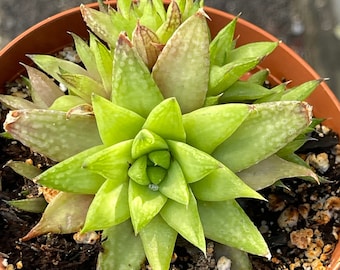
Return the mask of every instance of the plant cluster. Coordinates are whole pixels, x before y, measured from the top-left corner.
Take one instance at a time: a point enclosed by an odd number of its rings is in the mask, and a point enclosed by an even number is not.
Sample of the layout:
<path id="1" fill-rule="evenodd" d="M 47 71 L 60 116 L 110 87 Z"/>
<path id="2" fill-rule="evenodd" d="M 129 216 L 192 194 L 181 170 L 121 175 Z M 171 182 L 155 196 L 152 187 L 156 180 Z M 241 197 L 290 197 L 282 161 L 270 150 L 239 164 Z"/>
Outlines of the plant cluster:
<path id="1" fill-rule="evenodd" d="M 257 191 L 273 184 L 280 184 L 279 179 L 298 176 L 317 180 L 317 176 L 293 153 L 305 140 L 312 118 L 310 105 L 303 101 L 321 81 L 311 81 L 287 90 L 285 82 L 270 89 L 263 86 L 269 71 L 255 69 L 261 60 L 274 50 L 279 42 L 258 42 L 236 47 L 234 36 L 237 17 L 222 29 L 212 40 L 202 2 L 180 0 L 172 1 L 166 8 L 161 0 L 146 1 L 118 0 L 116 9 L 102 5 L 100 11 L 81 6 L 82 15 L 90 30 L 88 43 L 72 32 L 76 49 L 83 65 L 47 55 L 28 55 L 40 69 L 26 65 L 32 101 L 1 94 L 0 100 L 11 109 L 4 124 L 7 136 L 20 141 L 35 151 L 58 163 L 43 172 L 33 166 L 18 162 L 11 162 L 7 165 L 40 185 L 60 191 L 46 208 L 40 221 L 22 240 L 27 240 L 45 233 L 65 233 L 102 231 L 103 251 L 98 258 L 98 269 L 138 269 L 146 257 L 153 269 L 168 269 L 178 234 L 206 253 L 206 238 L 248 253 L 270 257 L 270 252 L 260 233 L 235 200 L 241 197 L 264 199 Z M 55 81 L 67 88 L 67 93 L 63 92 Z"/>

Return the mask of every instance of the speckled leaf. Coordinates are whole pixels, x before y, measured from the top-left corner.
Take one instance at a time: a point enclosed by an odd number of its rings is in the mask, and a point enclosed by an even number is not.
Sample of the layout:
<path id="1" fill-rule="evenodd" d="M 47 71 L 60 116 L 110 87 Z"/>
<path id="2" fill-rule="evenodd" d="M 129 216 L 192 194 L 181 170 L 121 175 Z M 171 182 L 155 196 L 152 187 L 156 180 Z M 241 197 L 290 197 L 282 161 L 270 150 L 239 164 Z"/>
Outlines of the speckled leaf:
<path id="1" fill-rule="evenodd" d="M 6 106 L 8 108 L 12 110 L 29 109 L 38 109 L 39 107 L 35 104 L 32 102 L 22 98 L 23 97 L 19 97 L 10 95 L 6 95 L 0 94 L 0 102 Z"/>
<path id="2" fill-rule="evenodd" d="M 224 27 L 222 28 L 211 42 L 210 45 L 210 60 L 212 65 L 222 66 L 226 64 L 228 59 L 229 54 L 233 47 L 233 42 L 234 34 L 236 23 L 238 19 L 238 15 L 230 22 Z"/>
<path id="3" fill-rule="evenodd" d="M 48 205 L 47 204 L 46 200 L 42 197 L 39 197 L 35 198 L 31 198 L 18 200 L 14 200 L 8 201 L 4 200 L 6 203 L 16 208 L 27 212 L 36 213 L 42 213 L 46 207 Z"/>
<path id="4" fill-rule="evenodd" d="M 197 207 L 197 203 L 195 198 L 191 191 L 189 193 L 189 203 L 186 205 L 179 203 L 169 199 L 166 204 L 163 208 L 160 213 L 161 217 L 166 221 L 166 223 L 174 229 L 182 236 L 191 243 L 197 247 L 205 254 L 206 250 L 206 244 L 203 229 Z"/>
<path id="5" fill-rule="evenodd" d="M 44 73 L 35 68 L 23 64 L 28 74 L 30 82 L 31 96 L 34 103 L 40 108 L 45 109 L 49 107 L 57 98 L 64 95 L 60 88 Z"/>
<path id="6" fill-rule="evenodd" d="M 235 200 L 226 200 L 228 201 L 216 202 L 212 202 L 198 201 L 198 207 L 204 230 L 206 237 L 212 240 L 222 244 L 240 249 L 249 253 L 270 258 L 271 256 L 266 243 L 261 234 L 243 210 L 237 203 Z"/>
<path id="7" fill-rule="evenodd" d="M 172 228 L 158 215 L 153 218 L 154 219 L 140 231 L 140 235 L 148 261 L 153 269 L 169 269 L 170 264 L 173 254 L 176 240 L 177 236 L 177 232 Z"/>
<path id="8" fill-rule="evenodd" d="M 130 220 L 128 220 L 123 223 L 104 230 L 102 234 L 102 239 L 106 239 L 102 244 L 103 251 L 99 253 L 97 265 L 97 269 L 104 270 L 139 270 L 141 265 L 145 259 L 145 255 L 143 247 L 142 242 L 139 236 L 135 236 Z M 111 258 L 115 258 L 114 260 Z"/>
<path id="9" fill-rule="evenodd" d="M 127 172 L 130 165 L 134 161 L 131 157 L 131 150 L 132 140 L 128 140 L 116 144 L 106 148 L 91 155 L 86 158 L 83 163 L 83 168 L 92 171 L 101 175 L 108 179 L 113 179 L 116 181 L 124 182 L 127 178 Z"/>
<path id="10" fill-rule="evenodd" d="M 144 123 L 143 128 L 147 129 L 154 132 L 163 138 L 173 140 L 185 142 L 186 136 L 182 120 L 182 116 L 180 107 L 178 103 L 175 98 L 168 98 L 155 107 L 151 112 Z"/>
<path id="11" fill-rule="evenodd" d="M 83 225 L 85 220 L 86 215 L 88 208 L 92 201 L 94 195 L 89 195 L 68 193 L 60 192 L 48 205 L 45 210 L 40 220 L 36 226 L 27 234 L 21 240 L 26 241 L 46 233 L 55 233 L 64 234 L 73 233 L 79 231 Z"/>
<path id="12" fill-rule="evenodd" d="M 88 73 L 85 69 L 78 65 L 70 61 L 48 55 L 28 55 L 38 67 L 39 67 L 48 74 L 52 76 L 55 79 L 60 82 L 62 80 L 61 79 L 59 75 L 60 74 L 60 70 L 63 70 L 69 73 L 76 74 L 87 75 L 88 77 Z"/>
<path id="13" fill-rule="evenodd" d="M 187 134 L 187 143 L 207 153 L 212 153 L 218 145 L 224 141 L 237 129 L 250 113 L 250 107 L 245 104 L 227 104 L 223 105 L 205 107 L 194 111 L 183 116 L 183 122 L 186 134 Z M 218 116 L 218 121 L 216 120 L 216 116 Z"/>
<path id="14" fill-rule="evenodd" d="M 196 198 L 205 201 L 221 201 L 228 200 L 236 198 L 244 197 L 260 199 L 264 199 L 260 194 L 256 192 L 246 184 L 236 175 L 227 168 L 225 167 L 215 170 L 207 176 L 201 180 L 190 185 Z"/>
<path id="15" fill-rule="evenodd" d="M 228 61 L 231 62 L 239 59 L 250 58 L 261 58 L 261 59 L 268 55 L 278 46 L 279 42 L 261 41 L 259 42 L 254 42 L 246 44 L 234 49 L 230 52 Z"/>
<path id="16" fill-rule="evenodd" d="M 19 140 L 34 151 L 38 152 L 56 161 L 60 161 L 78 153 L 93 146 L 100 145 L 101 141 L 95 120 L 93 116 L 73 114 L 68 117 L 65 112 L 46 110 L 18 110 L 9 113 L 4 124 L 5 130 L 11 134 L 13 138 Z"/>
<path id="17" fill-rule="evenodd" d="M 92 95 L 92 101 L 93 109 L 95 114 L 98 127 L 101 138 L 104 144 L 108 146 L 126 140 L 133 139 L 137 135 L 146 120 L 134 112 L 121 107 L 116 105 L 108 100 L 96 95 Z"/>
<path id="18" fill-rule="evenodd" d="M 157 34 L 161 42 L 161 43 L 165 44 L 180 25 L 182 21 L 181 17 L 181 13 L 178 5 L 176 1 L 171 1 L 168 7 L 167 12 L 166 20 L 163 23 L 157 30 L 156 34 Z"/>
<path id="19" fill-rule="evenodd" d="M 186 205 L 188 205 L 189 201 L 189 191 L 187 183 L 181 168 L 177 161 L 174 160 L 171 164 L 166 176 L 164 180 L 160 183 L 159 187 L 159 191 L 169 198 L 179 203 Z"/>
<path id="20" fill-rule="evenodd" d="M 97 146 L 86 150 L 63 161 L 59 163 L 45 171 L 41 174 L 34 178 L 34 182 L 35 181 L 42 185 L 64 191 L 78 193 L 91 194 L 95 194 L 98 190 L 100 186 L 104 183 L 105 179 L 99 175 L 84 169 L 82 167 L 83 162 L 85 158 L 103 149 L 103 146 Z"/>
<path id="21" fill-rule="evenodd" d="M 249 167 L 274 154 L 288 143 L 293 140 L 302 132 L 307 128 L 311 121 L 311 106 L 304 102 L 290 101 L 284 101 L 280 102 L 264 103 L 254 105 L 252 112 L 236 131 L 214 151 L 213 156 L 223 163 L 234 172 L 238 172 Z"/>
<path id="22" fill-rule="evenodd" d="M 129 181 L 129 204 L 131 219 L 134 229 L 136 234 L 150 222 L 160 211 L 164 205 L 167 201 L 167 197 L 166 197 L 158 191 L 153 191 L 147 186 L 143 186 L 138 184 L 133 181 Z"/>
<path id="23" fill-rule="evenodd" d="M 310 169 L 308 167 L 299 165 L 295 163 L 284 160 L 275 155 L 273 155 L 253 166 L 238 173 L 238 176 L 246 183 L 255 190 L 259 190 L 269 186 L 273 184 L 280 179 L 296 177 L 310 177 L 318 183 L 318 176 Z"/>
<path id="24" fill-rule="evenodd" d="M 112 101 L 116 104 L 131 110 L 141 115 L 141 116 L 146 117 L 155 106 L 160 103 L 163 99 L 162 95 L 154 80 L 152 78 L 148 69 L 134 47 L 125 35 L 121 34 L 118 40 L 117 46 L 115 50 L 114 63 L 114 68 L 112 92 Z"/>
<path id="25" fill-rule="evenodd" d="M 39 168 L 33 165 L 26 162 L 16 161 L 10 160 L 3 166 L 9 167 L 22 176 L 23 176 L 31 180 L 42 172 Z"/>
<path id="26" fill-rule="evenodd" d="M 225 91 L 234 83 L 245 73 L 254 68 L 260 62 L 261 58 L 252 57 L 254 58 L 246 58 L 238 59 L 232 62 L 228 63 L 223 66 L 212 65 L 210 69 L 210 74 L 209 85 L 208 96 L 215 96 Z"/>
<path id="27" fill-rule="evenodd" d="M 203 106 L 207 90 L 207 85 L 209 78 L 209 29 L 206 21 L 204 11 L 199 11 L 184 22 L 180 26 L 169 40 L 163 49 L 153 69 L 153 77 L 165 98 L 171 97 L 175 97 L 180 105 L 183 113 L 187 113 Z"/>
<path id="28" fill-rule="evenodd" d="M 99 230 L 106 229 L 123 222 L 129 218 L 130 214 L 128 204 L 128 181 L 120 182 L 113 179 L 108 179 L 100 188 L 96 194 L 88 210 L 85 223 L 82 232 L 85 232 L 93 230 Z"/>
<path id="29" fill-rule="evenodd" d="M 175 141 L 167 140 L 171 152 L 174 157 L 178 162 L 181 167 L 184 174 L 185 178 L 188 183 L 192 183 L 200 180 L 207 175 L 217 168 L 221 167 L 220 162 L 212 157 L 206 153 L 190 146 L 190 145 L 183 143 Z"/>
<path id="30" fill-rule="evenodd" d="M 139 157 L 149 153 L 153 151 L 160 150 L 164 150 L 168 149 L 168 146 L 165 140 L 157 134 L 146 129 L 142 129 L 136 136 L 134 140 L 133 141 L 131 152 L 132 158 L 136 159 Z"/>

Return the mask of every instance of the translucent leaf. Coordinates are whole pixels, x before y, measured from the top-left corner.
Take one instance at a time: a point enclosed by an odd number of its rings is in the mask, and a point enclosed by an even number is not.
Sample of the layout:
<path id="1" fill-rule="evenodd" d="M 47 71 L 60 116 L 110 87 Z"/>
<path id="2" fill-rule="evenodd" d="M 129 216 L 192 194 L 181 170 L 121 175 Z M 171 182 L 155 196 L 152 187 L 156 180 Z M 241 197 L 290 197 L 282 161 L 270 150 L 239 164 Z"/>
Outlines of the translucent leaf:
<path id="1" fill-rule="evenodd" d="M 310 177 L 318 183 L 318 176 L 310 169 L 305 166 L 302 166 L 282 159 L 275 155 L 273 155 L 257 164 L 238 173 L 238 176 L 246 183 L 255 190 L 259 190 L 269 186 L 273 184 L 280 179 L 296 177 Z"/>
<path id="2" fill-rule="evenodd" d="M 31 96 L 34 103 L 40 108 L 46 109 L 59 97 L 64 95 L 63 91 L 58 87 L 52 79 L 42 72 L 34 68 L 27 65 L 23 65 L 27 71 L 29 78 L 31 87 Z"/>
<path id="3" fill-rule="evenodd" d="M 84 161 L 88 156 L 93 154 L 103 149 L 103 146 L 97 146 L 86 150 L 63 161 L 59 163 L 45 171 L 41 174 L 34 178 L 34 182 L 35 181 L 42 185 L 56 189 L 69 192 L 78 193 L 91 194 L 95 194 L 101 185 L 104 183 L 105 179 L 101 176 L 90 171 L 83 169 L 82 165 Z"/>
<path id="4" fill-rule="evenodd" d="M 228 200 L 236 198 L 244 197 L 260 199 L 264 199 L 260 194 L 256 192 L 246 184 L 236 175 L 227 168 L 225 167 L 214 171 L 207 176 L 201 180 L 190 185 L 196 198 L 205 201 L 221 201 Z"/>
<path id="5" fill-rule="evenodd" d="M 183 116 L 183 122 L 186 134 L 187 134 L 187 143 L 207 153 L 212 153 L 218 145 L 224 141 L 237 129 L 250 113 L 250 107 L 245 104 L 227 104 L 223 105 L 205 107 L 194 111 Z M 217 115 L 219 119 L 216 119 Z"/>
<path id="6" fill-rule="evenodd" d="M 163 208 L 160 213 L 161 217 L 166 221 L 166 223 L 174 229 L 187 240 L 191 243 L 197 247 L 205 254 L 206 250 L 206 244 L 203 229 L 197 207 L 197 203 L 195 198 L 193 194 L 189 191 L 190 197 L 188 205 L 181 204 L 172 200 L 168 200 Z"/>
<path id="7" fill-rule="evenodd" d="M 152 78 L 148 69 L 136 50 L 128 39 L 123 33 L 119 37 L 114 57 L 114 69 L 112 91 L 112 101 L 116 104 L 131 110 L 139 114 L 145 118 L 155 106 L 160 103 L 163 99 L 162 95 L 154 80 Z"/>
<path id="8" fill-rule="evenodd" d="M 153 269 L 169 269 L 170 264 L 173 254 L 176 240 L 177 236 L 177 232 L 173 229 L 158 215 L 152 219 L 153 220 L 140 231 L 140 235 L 148 261 Z"/>
<path id="9" fill-rule="evenodd" d="M 65 234 L 72 233 L 76 232 L 80 230 L 84 223 L 87 211 L 89 206 L 92 201 L 93 197 L 92 195 L 76 194 L 60 192 L 48 205 L 45 210 L 40 220 L 36 226 L 27 234 L 21 240 L 26 241 L 46 233 L 54 233 Z"/>
<path id="10" fill-rule="evenodd" d="M 128 171 L 128 176 L 134 181 L 138 184 L 143 185 L 149 185 L 150 183 L 149 176 L 148 178 L 147 171 L 148 159 L 146 155 L 144 155 L 135 160 L 131 166 Z"/>
<path id="11" fill-rule="evenodd" d="M 261 234 L 243 210 L 237 203 L 235 200 L 226 200 L 228 201 L 216 202 L 210 202 L 198 201 L 198 207 L 204 230 L 206 237 L 219 243 L 240 249 L 249 253 L 270 258 L 271 256 L 266 243 Z"/>
<path id="12" fill-rule="evenodd" d="M 0 94 L 0 102 L 6 106 L 8 108 L 12 110 L 29 109 L 38 109 L 38 106 L 32 102 L 29 101 L 20 97 L 18 97 L 10 95 L 6 95 Z"/>
<path id="13" fill-rule="evenodd" d="M 31 164 L 25 162 L 9 160 L 5 165 L 5 166 L 9 167 L 14 170 L 14 171 L 20 175 L 25 177 L 31 180 L 42 172 L 39 168 Z"/>
<path id="14" fill-rule="evenodd" d="M 112 145 L 116 143 L 134 138 L 137 134 L 143 125 L 145 121 L 141 116 L 133 112 L 122 107 L 118 106 L 107 100 L 97 95 L 92 95 L 92 101 L 93 109 L 95 114 L 98 127 L 101 138 L 105 145 Z"/>
<path id="15" fill-rule="evenodd" d="M 173 140 L 180 141 L 184 142 L 186 138 L 185 130 L 184 129 L 182 120 L 182 116 L 180 108 L 175 98 L 170 98 L 163 101 L 153 109 L 147 118 L 143 126 L 143 128 L 147 129 L 157 134 L 163 138 Z"/>
<path id="16" fill-rule="evenodd" d="M 71 115 L 68 117 L 65 112 L 48 110 L 19 110 L 17 111 L 11 111 L 7 116 L 4 126 L 6 131 L 10 133 L 13 138 L 18 140 L 25 145 L 31 148 L 32 151 L 38 152 L 56 161 L 61 161 L 80 152 L 93 146 L 102 144 L 94 117 L 86 115 Z"/>
<path id="17" fill-rule="evenodd" d="M 143 129 L 138 133 L 133 141 L 131 152 L 132 157 L 135 159 L 139 157 L 149 153 L 153 151 L 161 150 L 165 150 L 169 148 L 165 140 L 157 134 L 146 129 Z"/>
<path id="18" fill-rule="evenodd" d="M 160 183 L 159 187 L 159 191 L 167 197 L 179 203 L 181 203 L 185 205 L 188 205 L 189 201 L 189 191 L 187 183 L 181 168 L 177 161 L 173 161 L 171 164 L 166 176 L 164 180 Z"/>
<path id="19" fill-rule="evenodd" d="M 99 230 L 106 229 L 113 226 L 121 223 L 128 219 L 130 215 L 128 204 L 128 181 L 123 182 L 112 180 L 114 179 L 108 179 L 101 187 L 96 194 L 88 210 L 85 223 L 82 232 L 85 232 L 93 230 Z"/>
<path id="20" fill-rule="evenodd" d="M 29 212 L 34 213 L 42 213 L 46 207 L 47 205 L 47 203 L 43 197 L 39 197 L 37 198 L 33 198 L 17 200 L 6 201 L 4 200 L 6 203 L 18 209 Z"/>
<path id="21" fill-rule="evenodd" d="M 220 162 L 212 157 L 206 153 L 190 146 L 184 143 L 168 140 L 168 144 L 170 148 L 171 153 L 179 164 L 180 165 L 185 176 L 185 178 L 188 183 L 192 183 L 200 180 L 207 175 L 217 168 L 221 167 Z"/>
<path id="22" fill-rule="evenodd" d="M 281 148 L 294 139 L 307 128 L 311 121 L 311 106 L 304 102 L 284 101 L 280 102 L 264 103 L 254 105 L 252 112 L 236 131 L 214 151 L 213 156 L 223 163 L 234 172 L 238 172 L 255 164 L 277 152 Z"/>
<path id="23" fill-rule="evenodd" d="M 103 251 L 99 253 L 97 265 L 97 269 L 106 270 L 139 270 L 142 263 L 145 259 L 145 255 L 143 247 L 142 242 L 139 236 L 135 236 L 130 220 L 128 220 L 123 223 L 104 230 L 102 234 L 102 239 L 106 239 L 102 244 Z"/>
<path id="24" fill-rule="evenodd" d="M 165 98 L 171 97 L 175 97 L 180 105 L 183 113 L 187 113 L 203 106 L 207 90 L 207 86 L 209 79 L 209 29 L 203 11 L 200 11 L 188 19 L 183 23 L 179 27 L 169 40 L 163 49 L 153 69 L 153 77 Z"/>
<path id="25" fill-rule="evenodd" d="M 164 195 L 157 191 L 153 191 L 146 186 L 139 185 L 133 181 L 130 181 L 129 186 L 129 204 L 131 219 L 134 229 L 136 234 L 150 222 L 160 211 L 164 205 L 167 201 L 167 199 Z"/>
<path id="26" fill-rule="evenodd" d="M 103 176 L 108 179 L 112 179 L 121 182 L 126 181 L 128 169 L 133 160 L 131 156 L 131 150 L 132 140 L 127 140 L 129 141 L 124 141 L 106 148 L 93 154 L 88 156 L 83 162 L 82 167 L 86 169 L 99 174 Z"/>

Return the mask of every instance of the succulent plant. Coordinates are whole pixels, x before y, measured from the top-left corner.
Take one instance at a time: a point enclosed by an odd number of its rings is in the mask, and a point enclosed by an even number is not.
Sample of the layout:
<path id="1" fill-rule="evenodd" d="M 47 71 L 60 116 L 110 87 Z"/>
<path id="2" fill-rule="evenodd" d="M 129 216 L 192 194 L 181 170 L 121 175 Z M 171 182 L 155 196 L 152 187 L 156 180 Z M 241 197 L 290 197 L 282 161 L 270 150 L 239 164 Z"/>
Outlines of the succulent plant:
<path id="1" fill-rule="evenodd" d="M 129 0 L 119 0 L 116 9 L 102 5 L 101 12 L 81 5 L 83 17 L 91 31 L 88 43 L 72 33 L 82 66 L 66 60 L 46 55 L 30 55 L 31 60 L 43 71 L 27 65 L 32 101 L 4 95 L 0 96 L 0 101 L 11 108 L 4 125 L 8 135 L 58 163 L 43 172 L 30 165 L 12 162 L 7 165 L 41 185 L 61 192 L 48 204 L 40 221 L 22 240 L 27 240 L 47 232 L 66 233 L 101 231 L 104 251 L 99 255 L 98 269 L 138 269 L 145 256 L 153 269 L 168 269 L 178 234 L 205 253 L 207 238 L 248 253 L 270 257 L 270 252 L 260 233 L 235 200 L 242 197 L 265 199 L 256 191 L 276 183 L 281 179 L 297 176 L 317 180 L 317 176 L 293 153 L 303 143 L 312 119 L 312 107 L 303 101 L 322 80 L 308 82 L 286 91 L 286 82 L 269 89 L 263 86 L 269 70 L 253 71 L 261 60 L 275 49 L 277 42 L 258 42 L 235 47 L 234 33 L 237 17 L 225 27 L 211 40 L 203 3 L 182 0 L 172 1 L 166 10 L 161 0 L 133 2 Z M 67 87 L 68 94 L 64 93 L 49 77 Z M 244 77 L 250 71 L 254 72 L 252 76 Z"/>

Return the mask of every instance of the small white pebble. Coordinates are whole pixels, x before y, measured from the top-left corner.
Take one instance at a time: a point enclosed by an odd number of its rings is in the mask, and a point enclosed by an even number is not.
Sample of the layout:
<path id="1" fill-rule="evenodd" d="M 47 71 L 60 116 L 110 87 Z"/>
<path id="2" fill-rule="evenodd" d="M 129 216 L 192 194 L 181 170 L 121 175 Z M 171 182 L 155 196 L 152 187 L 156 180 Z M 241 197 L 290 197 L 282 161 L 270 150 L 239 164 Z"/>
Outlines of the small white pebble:
<path id="1" fill-rule="evenodd" d="M 217 262 L 217 270 L 230 270 L 231 268 L 231 260 L 224 256 L 223 256 L 219 258 Z"/>

